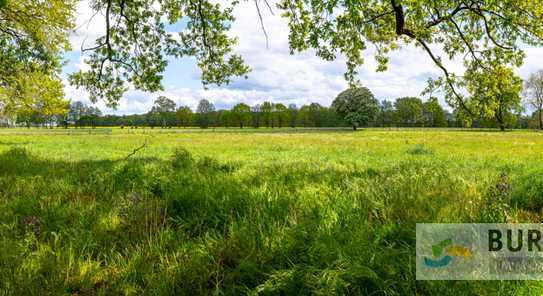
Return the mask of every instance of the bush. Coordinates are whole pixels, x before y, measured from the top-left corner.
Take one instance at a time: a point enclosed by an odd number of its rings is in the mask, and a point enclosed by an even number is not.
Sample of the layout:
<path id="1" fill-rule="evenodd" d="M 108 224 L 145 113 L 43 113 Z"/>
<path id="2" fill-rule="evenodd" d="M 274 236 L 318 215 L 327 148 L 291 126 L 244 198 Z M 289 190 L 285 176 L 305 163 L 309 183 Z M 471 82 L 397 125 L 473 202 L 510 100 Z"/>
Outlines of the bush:
<path id="1" fill-rule="evenodd" d="M 174 168 L 181 169 L 188 168 L 192 166 L 194 162 L 194 160 L 190 152 L 184 148 L 180 147 L 175 150 L 173 155 L 172 158 L 172 165 Z"/>
<path id="2" fill-rule="evenodd" d="M 228 173 L 232 172 L 236 169 L 234 165 L 230 164 L 223 164 L 215 159 L 207 156 L 203 156 L 205 157 L 200 158 L 197 164 L 198 167 L 200 171 L 205 172 L 214 172 L 212 171 Z"/>
<path id="3" fill-rule="evenodd" d="M 431 149 L 426 147 L 422 144 L 418 144 L 413 147 L 407 150 L 407 153 L 413 155 L 430 155 L 434 154 L 434 151 Z"/>

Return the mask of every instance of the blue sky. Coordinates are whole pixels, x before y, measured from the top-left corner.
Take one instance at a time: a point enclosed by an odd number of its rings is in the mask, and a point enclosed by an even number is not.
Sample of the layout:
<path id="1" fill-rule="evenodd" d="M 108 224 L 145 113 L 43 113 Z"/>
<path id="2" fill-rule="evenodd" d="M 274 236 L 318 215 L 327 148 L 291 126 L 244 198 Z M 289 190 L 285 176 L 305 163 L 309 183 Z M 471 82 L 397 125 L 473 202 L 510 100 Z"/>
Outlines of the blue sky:
<path id="1" fill-rule="evenodd" d="M 248 1 L 242 3 L 236 11 L 236 21 L 232 25 L 231 33 L 239 38 L 239 43 L 235 48 L 237 53 L 241 54 L 252 70 L 247 79 L 237 79 L 230 85 L 204 90 L 199 80 L 200 72 L 193 59 L 187 58 L 169 61 L 169 65 L 164 75 L 163 83 L 165 90 L 158 93 L 148 93 L 132 90 L 126 93 L 116 110 L 106 108 L 104 102 L 98 102 L 97 106 L 107 113 L 120 114 L 145 113 L 150 109 L 156 96 L 164 95 L 172 99 L 179 105 L 186 105 L 195 108 L 200 99 L 205 98 L 213 102 L 218 109 L 228 108 L 237 103 L 242 102 L 253 105 L 267 100 L 287 104 L 294 103 L 300 106 L 314 101 L 328 106 L 337 94 L 348 86 L 343 77 L 345 65 L 342 59 L 331 62 L 322 61 L 311 52 L 290 55 L 288 48 L 288 27 L 280 16 L 264 13 L 264 22 L 270 38 L 269 49 L 266 44 L 253 3 Z M 419 96 L 426 85 L 427 79 L 441 74 L 422 49 L 407 46 L 398 51 L 392 53 L 390 66 L 388 72 L 380 73 L 375 72 L 376 64 L 372 56 L 372 50 L 365 51 L 365 63 L 359 70 L 359 78 L 363 85 L 368 87 L 379 100 L 390 100 L 403 96 Z M 100 16 L 94 18 L 89 22 L 92 14 L 87 1 L 82 1 L 79 6 L 77 20 L 78 28 L 71 38 L 73 51 L 66 54 L 67 64 L 64 69 L 65 74 L 84 68 L 84 58 L 79 50 L 84 42 L 86 46 L 103 33 L 104 23 Z M 517 71 L 523 78 L 527 78 L 531 72 L 538 70 L 543 59 L 543 50 L 539 48 L 526 48 L 527 57 L 525 65 Z M 78 90 L 66 83 L 66 94 L 68 99 L 89 102 L 87 94 L 83 90 Z M 447 67 L 459 73 L 463 70 L 460 62 L 454 61 L 446 61 Z M 178 31 L 183 27 L 180 23 L 167 29 L 171 31 Z"/>

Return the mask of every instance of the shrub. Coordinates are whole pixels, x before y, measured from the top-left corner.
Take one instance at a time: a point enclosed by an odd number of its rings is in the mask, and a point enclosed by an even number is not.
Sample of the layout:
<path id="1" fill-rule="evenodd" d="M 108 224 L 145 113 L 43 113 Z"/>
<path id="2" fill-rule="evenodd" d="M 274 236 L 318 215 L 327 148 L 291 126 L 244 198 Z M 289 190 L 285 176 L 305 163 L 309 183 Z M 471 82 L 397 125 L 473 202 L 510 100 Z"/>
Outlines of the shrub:
<path id="1" fill-rule="evenodd" d="M 187 168 L 191 167 L 194 162 L 194 160 L 190 152 L 186 149 L 182 147 L 178 147 L 180 148 L 175 149 L 174 153 L 172 157 L 172 165 L 174 168 L 181 169 Z"/>
<path id="2" fill-rule="evenodd" d="M 198 160 L 198 168 L 202 171 L 221 171 L 227 173 L 234 171 L 235 169 L 234 165 L 228 164 L 221 164 L 220 162 L 213 158 L 205 156 Z"/>
<path id="3" fill-rule="evenodd" d="M 422 144 L 418 144 L 413 147 L 407 150 L 407 153 L 413 155 L 430 155 L 434 154 L 434 151 L 431 149 L 426 147 Z"/>

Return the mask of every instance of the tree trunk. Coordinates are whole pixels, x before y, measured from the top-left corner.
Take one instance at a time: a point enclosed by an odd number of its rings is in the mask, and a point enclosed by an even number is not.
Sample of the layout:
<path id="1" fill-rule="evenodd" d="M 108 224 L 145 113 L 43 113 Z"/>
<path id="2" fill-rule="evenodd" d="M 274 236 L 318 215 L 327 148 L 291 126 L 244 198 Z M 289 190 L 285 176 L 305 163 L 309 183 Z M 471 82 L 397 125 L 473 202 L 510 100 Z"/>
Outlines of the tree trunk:
<path id="1" fill-rule="evenodd" d="M 357 131 L 357 126 L 355 125 L 351 126 L 353 127 L 353 131 Z"/>
<path id="2" fill-rule="evenodd" d="M 506 130 L 505 129 L 504 115 L 502 111 L 502 105 L 500 100 L 500 104 L 498 108 L 498 115 L 497 113 L 496 118 L 500 127 L 500 129 L 502 132 Z"/>
<path id="3" fill-rule="evenodd" d="M 542 115 L 543 110 L 542 110 L 543 108 L 540 108 L 539 111 L 539 129 L 542 130 L 543 130 L 543 116 L 542 118 L 543 113 Z"/>

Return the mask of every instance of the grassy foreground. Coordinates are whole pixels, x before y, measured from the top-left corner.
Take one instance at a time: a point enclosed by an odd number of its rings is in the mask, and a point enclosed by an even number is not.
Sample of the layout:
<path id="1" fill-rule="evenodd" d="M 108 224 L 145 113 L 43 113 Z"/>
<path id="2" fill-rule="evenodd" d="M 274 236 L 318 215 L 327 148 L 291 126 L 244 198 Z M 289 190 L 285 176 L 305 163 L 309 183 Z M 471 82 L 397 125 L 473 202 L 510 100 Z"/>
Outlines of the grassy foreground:
<path id="1" fill-rule="evenodd" d="M 543 282 L 415 282 L 415 222 L 541 222 L 543 201 L 543 134 L 531 132 L 499 132 L 430 130 L 299 131 L 177 130 L 115 130 L 111 133 L 91 134 L 41 130 L 0 130 L 0 290 L 7 295 L 240 295 L 334 295 L 534 295 L 543 293 Z"/>

